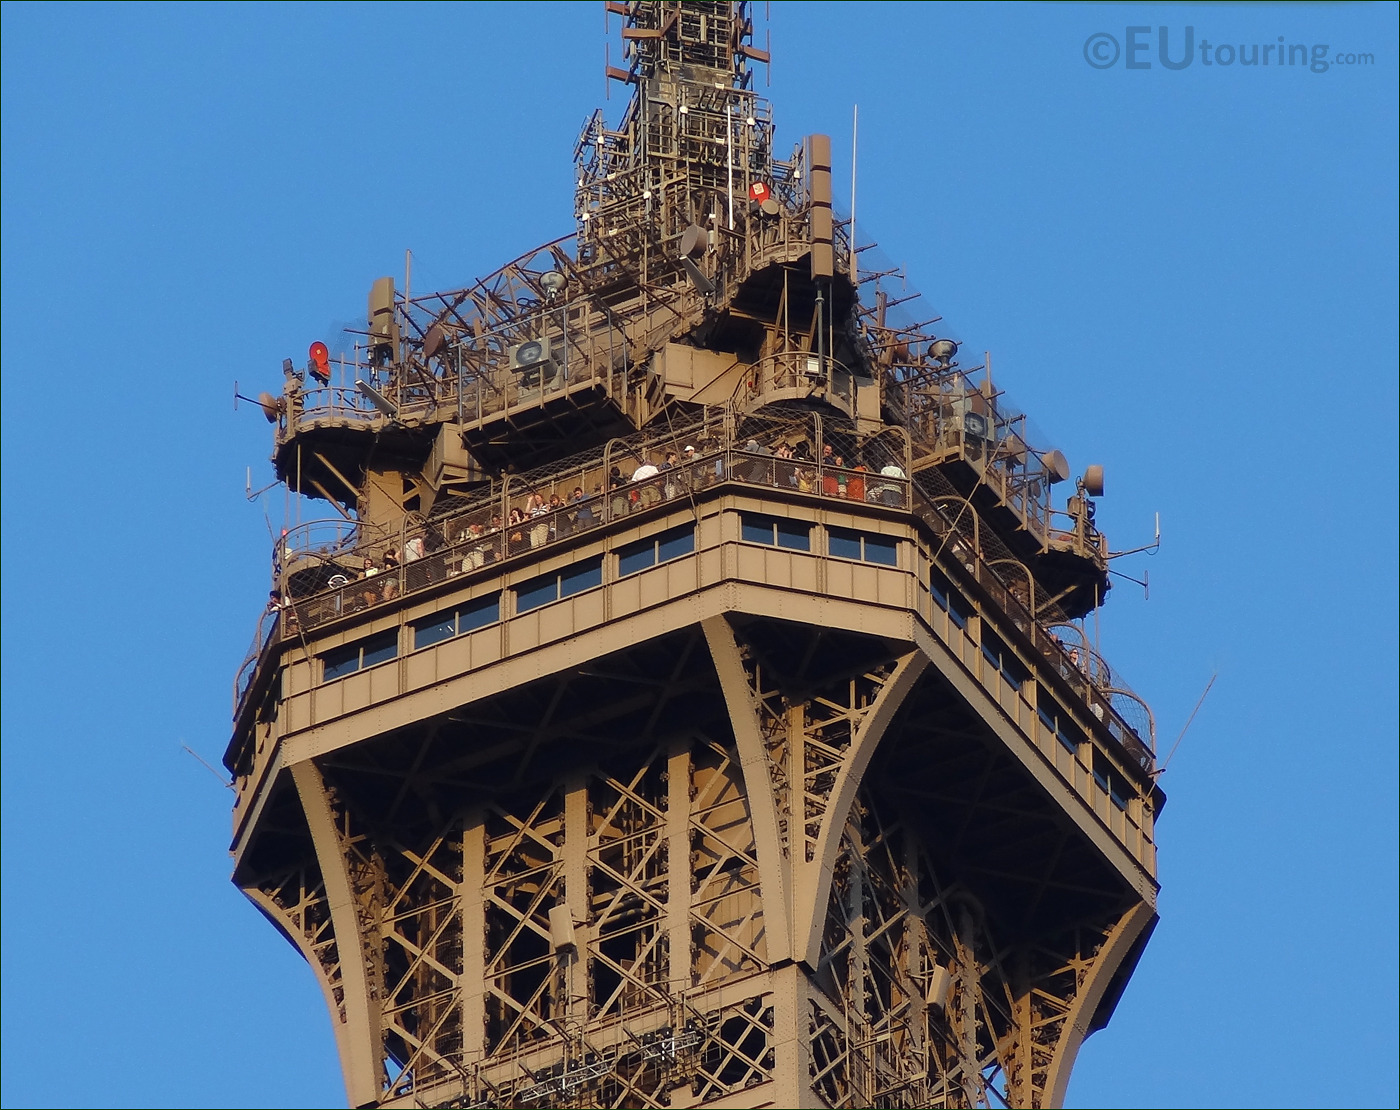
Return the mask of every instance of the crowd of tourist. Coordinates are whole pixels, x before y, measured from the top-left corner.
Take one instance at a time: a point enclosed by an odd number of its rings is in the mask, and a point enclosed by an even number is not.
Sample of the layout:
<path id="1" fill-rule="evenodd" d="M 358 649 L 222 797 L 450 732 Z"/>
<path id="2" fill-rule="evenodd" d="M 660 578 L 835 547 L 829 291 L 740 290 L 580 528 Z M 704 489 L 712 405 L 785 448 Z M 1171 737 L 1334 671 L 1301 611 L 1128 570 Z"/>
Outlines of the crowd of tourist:
<path id="1" fill-rule="evenodd" d="M 501 515 L 501 506 L 480 509 L 440 522 L 433 522 L 403 541 L 402 550 L 392 545 L 361 556 L 361 565 L 351 568 L 342 561 L 329 565 L 330 574 L 315 588 L 339 591 L 337 604 L 348 612 L 395 599 L 401 590 L 413 590 L 549 544 L 611 520 L 682 497 L 729 477 L 740 482 L 775 486 L 830 497 L 902 507 L 909 503 L 905 470 L 891 461 L 876 472 L 857 459 L 852 466 L 834 444 L 826 443 L 816 458 L 805 439 L 794 444 L 778 437 L 765 444 L 751 437 L 741 450 L 726 456 L 717 440 L 708 439 L 673 450 L 637 454 L 611 465 L 589 491 L 578 483 L 568 492 L 531 491 Z M 292 599 L 274 589 L 268 610 L 289 608 Z"/>

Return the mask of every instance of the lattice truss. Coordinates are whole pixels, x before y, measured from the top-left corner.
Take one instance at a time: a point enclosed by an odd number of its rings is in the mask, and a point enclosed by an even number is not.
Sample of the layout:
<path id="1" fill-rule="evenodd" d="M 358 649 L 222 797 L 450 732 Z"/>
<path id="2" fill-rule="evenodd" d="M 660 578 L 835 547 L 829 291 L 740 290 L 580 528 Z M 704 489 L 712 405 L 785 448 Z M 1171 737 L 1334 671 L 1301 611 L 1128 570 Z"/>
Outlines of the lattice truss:
<path id="1" fill-rule="evenodd" d="M 805 863 L 812 863 L 835 783 L 856 732 L 893 670 L 892 662 L 859 674 L 840 678 L 796 704 L 789 701 L 772 667 L 766 668 L 752 648 L 744 653 L 746 671 L 755 694 L 778 805 L 779 833 L 785 852 L 797 852 Z M 815 651 L 818 641 L 815 637 L 807 648 Z M 806 660 L 800 660 L 798 668 L 805 669 Z"/>
<path id="2" fill-rule="evenodd" d="M 778 843 L 801 891 L 824 860 L 835 860 L 816 969 L 798 993 L 806 1068 L 813 1089 L 832 1106 L 1043 1105 L 1067 1036 L 1067 1019 L 1103 945 L 1134 900 L 1005 751 L 984 741 L 984 727 L 935 675 L 909 679 L 907 646 L 840 630 L 766 619 L 736 618 L 723 681 L 703 645 L 722 658 L 723 628 L 685 629 L 473 705 L 469 715 L 413 727 L 319 761 L 339 860 L 353 905 L 335 921 L 359 936 L 332 934 L 332 909 L 294 790 L 269 802 L 269 845 L 249 860 L 249 892 L 315 966 L 345 1036 L 348 973 L 369 997 L 371 1041 L 380 1048 L 383 1098 L 458 1105 L 660 1106 L 682 1085 L 708 1100 L 774 1077 L 774 1011 L 755 819 L 739 758 L 738 729 L 751 729 L 777 815 Z M 847 814 L 831 810 L 874 716 L 888 725 Z M 747 687 L 753 719 L 729 718 L 730 683 Z"/>
<path id="3" fill-rule="evenodd" d="M 815 1090 L 834 1107 L 929 1107 L 1040 1106 L 1045 1104 L 1046 1078 L 1076 995 L 1109 929 L 1085 924 L 1042 945 L 1006 945 L 998 940 L 977 898 L 962 884 L 943 885 L 918 842 L 899 821 L 888 818 L 863 791 L 847 822 L 826 916 L 817 986 L 809 1000 L 809 1070 Z"/>
<path id="4" fill-rule="evenodd" d="M 390 804 L 391 821 L 361 813 L 345 793 L 327 786 L 341 852 L 350 878 L 371 1003 L 377 1010 L 384 1057 L 383 1098 L 449 1086 L 468 1101 L 485 1104 L 657 1106 L 675 1086 L 689 1082 L 699 1097 L 713 1098 L 771 1078 L 773 1007 L 764 996 L 722 1005 L 703 1001 L 704 992 L 766 968 L 762 905 L 752 825 L 731 739 L 694 733 L 637 753 L 622 771 L 577 771 L 532 794 L 515 794 L 424 824 Z M 303 866 L 267 883 L 262 903 L 334 983 L 340 966 L 323 884 L 313 866 Z M 578 927 L 576 951 L 561 953 L 552 940 L 550 910 L 567 905 Z M 467 924 L 475 905 L 482 930 L 480 984 L 472 982 Z M 481 994 L 482 1029 L 464 1026 L 471 992 Z M 678 1001 L 683 988 L 700 988 L 693 1004 Z M 677 887 L 670 869 L 678 860 L 687 879 Z M 403 782 L 393 792 L 400 800 L 412 790 Z"/>

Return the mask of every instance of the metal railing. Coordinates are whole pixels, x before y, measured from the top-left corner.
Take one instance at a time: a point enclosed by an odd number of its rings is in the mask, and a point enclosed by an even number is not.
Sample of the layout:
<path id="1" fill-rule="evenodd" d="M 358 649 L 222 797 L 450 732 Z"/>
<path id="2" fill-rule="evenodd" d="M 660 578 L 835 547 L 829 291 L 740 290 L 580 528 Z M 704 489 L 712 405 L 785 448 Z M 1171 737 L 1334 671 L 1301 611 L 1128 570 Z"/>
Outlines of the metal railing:
<path id="1" fill-rule="evenodd" d="M 805 421 L 749 421 L 717 435 L 693 427 L 662 440 L 614 441 L 599 455 L 548 473 L 514 476 L 496 491 L 448 516 L 402 528 L 398 535 L 369 534 L 343 519 L 308 522 L 286 532 L 274 551 L 274 577 L 285 606 L 280 636 L 288 639 L 467 574 L 576 540 L 579 536 L 657 508 L 675 507 L 720 484 L 763 487 L 825 501 L 915 512 L 941 539 L 938 558 L 961 566 L 1139 762 L 1150 768 L 1155 737 L 1147 704 L 1111 673 L 1073 624 L 1050 628 L 1036 606 L 1036 579 L 1023 564 L 985 550 L 980 519 L 961 498 L 929 497 L 899 467 L 897 444 L 871 440 L 859 449 L 881 468 L 843 465 L 850 435 L 838 429 L 826 434 L 818 417 Z M 235 682 L 235 709 L 245 693 L 258 653 L 251 653 Z M 689 435 L 706 445 L 691 452 L 672 449 Z M 260 653 L 273 638 L 260 620 L 257 644 Z M 656 468 L 638 481 L 630 463 Z M 1066 647 L 1060 636 L 1078 639 Z"/>

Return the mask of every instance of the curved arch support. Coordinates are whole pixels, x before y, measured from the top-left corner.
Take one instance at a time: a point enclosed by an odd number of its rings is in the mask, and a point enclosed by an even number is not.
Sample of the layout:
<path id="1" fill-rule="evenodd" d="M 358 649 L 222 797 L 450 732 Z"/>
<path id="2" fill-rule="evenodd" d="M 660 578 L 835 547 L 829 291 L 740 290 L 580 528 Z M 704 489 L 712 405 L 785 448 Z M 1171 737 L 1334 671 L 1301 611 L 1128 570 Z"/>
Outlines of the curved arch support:
<path id="1" fill-rule="evenodd" d="M 335 1038 L 337 1050 L 343 1063 L 348 1059 L 349 1046 L 342 1006 L 335 997 L 335 988 L 328 972 L 303 930 L 291 927 L 287 913 L 262 889 L 242 887 L 242 892 L 278 929 L 309 965 L 323 994 Z M 348 1090 L 349 1072 L 344 1075 Z"/>
<path id="2" fill-rule="evenodd" d="M 735 736 L 754 833 L 762 892 L 768 960 L 774 964 L 792 957 L 794 935 L 790 924 L 788 892 L 791 888 L 791 875 L 785 868 L 778 823 L 777 806 L 768 759 L 750 687 L 732 628 L 722 616 L 704 619 L 701 624 L 723 692 Z"/>
<path id="3" fill-rule="evenodd" d="M 1146 931 L 1154 924 L 1157 916 L 1154 907 L 1146 902 L 1139 902 L 1126 912 L 1110 933 L 1079 988 L 1071 1009 L 1066 1018 L 1045 1082 L 1045 1106 L 1063 1106 L 1073 1066 L 1083 1042 L 1093 1030 L 1091 1023 L 1124 960 L 1128 958 Z"/>
<path id="4" fill-rule="evenodd" d="M 930 662 L 922 651 L 915 649 L 899 659 L 893 673 L 878 694 L 856 732 L 839 773 L 824 818 L 813 862 L 802 867 L 796 893 L 797 907 L 794 920 L 804 923 L 806 935 L 796 938 L 797 956 L 812 968 L 819 962 L 826 901 L 829 896 L 836 861 L 840 851 L 841 837 L 849 812 L 873 754 L 883 738 L 892 719 Z"/>
<path id="5" fill-rule="evenodd" d="M 340 960 L 346 1020 L 338 1040 L 347 1092 L 351 1106 L 374 1104 L 380 1097 L 380 1067 L 383 1051 L 379 1017 L 379 999 L 371 985 L 354 893 L 345 855 L 324 781 L 316 766 L 310 760 L 293 764 L 291 771 L 312 839 L 325 888 Z"/>

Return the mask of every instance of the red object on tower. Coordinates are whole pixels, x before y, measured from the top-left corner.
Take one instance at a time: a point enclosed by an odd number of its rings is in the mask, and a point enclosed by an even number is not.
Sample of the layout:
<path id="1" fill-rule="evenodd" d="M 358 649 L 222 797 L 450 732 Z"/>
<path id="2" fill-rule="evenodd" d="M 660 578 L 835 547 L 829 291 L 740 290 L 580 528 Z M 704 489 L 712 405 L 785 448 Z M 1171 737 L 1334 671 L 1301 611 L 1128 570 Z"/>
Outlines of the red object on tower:
<path id="1" fill-rule="evenodd" d="M 329 366 L 329 352 L 325 343 L 317 341 L 311 344 L 309 350 L 310 361 L 308 365 L 308 371 L 312 376 L 323 384 L 328 384 L 330 379 Z"/>
<path id="2" fill-rule="evenodd" d="M 749 193 L 750 199 L 756 203 L 761 204 L 771 197 L 771 188 L 764 182 L 758 181 L 751 184 L 749 188 Z"/>

